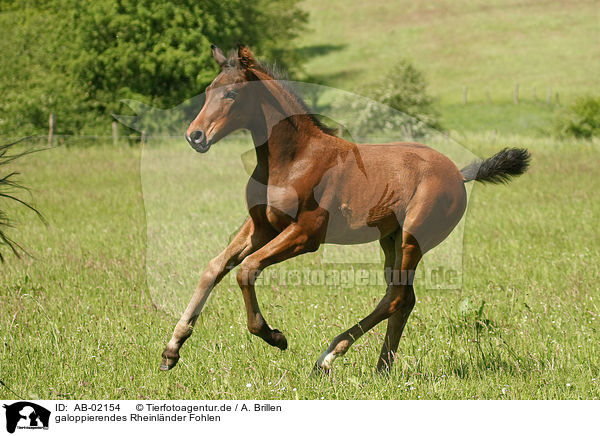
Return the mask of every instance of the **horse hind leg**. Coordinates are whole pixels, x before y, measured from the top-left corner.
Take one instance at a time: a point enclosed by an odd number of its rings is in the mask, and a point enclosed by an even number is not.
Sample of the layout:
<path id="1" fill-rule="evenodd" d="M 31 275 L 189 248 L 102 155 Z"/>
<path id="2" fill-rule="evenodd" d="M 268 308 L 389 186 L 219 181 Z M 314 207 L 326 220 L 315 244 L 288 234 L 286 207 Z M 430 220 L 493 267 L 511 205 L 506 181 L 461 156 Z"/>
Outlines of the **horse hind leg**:
<path id="1" fill-rule="evenodd" d="M 407 252 L 407 259 L 415 259 L 417 251 L 413 250 L 412 245 L 405 246 L 403 241 L 407 237 L 400 229 L 394 237 L 385 238 L 380 241 L 386 257 L 385 268 L 387 287 L 386 293 L 377 306 L 370 314 L 358 323 L 335 338 L 314 365 L 313 372 L 329 372 L 335 359 L 347 352 L 351 345 L 365 333 L 382 321 L 399 313 L 397 320 L 404 320 L 403 326 L 415 303 L 415 298 L 412 283 L 414 275 L 414 270 L 403 270 L 403 266 L 416 266 L 418 260 L 404 263 L 404 251 Z M 394 321 L 390 333 L 391 338 L 387 341 L 391 346 L 395 340 L 398 322 Z M 414 241 L 410 239 L 410 244 Z"/>
<path id="2" fill-rule="evenodd" d="M 461 184 L 456 186 L 447 186 L 445 195 L 436 195 L 437 191 L 435 186 L 423 189 L 413 198 L 415 207 L 407 213 L 404 223 L 404 229 L 401 240 L 401 245 L 396 247 L 396 263 L 400 265 L 401 273 L 409 276 L 409 280 L 399 285 L 403 288 L 399 293 L 405 296 L 405 301 L 413 303 L 403 305 L 395 313 L 390 316 L 384 341 L 377 365 L 377 370 L 381 372 L 390 370 L 395 358 L 401 336 L 415 301 L 413 282 L 415 270 L 424 253 L 433 248 L 446 238 L 459 221 L 463 214 L 466 206 L 466 196 L 464 188 Z"/>
<path id="3" fill-rule="evenodd" d="M 402 304 L 398 304 L 398 308 L 389 318 L 384 341 L 377 364 L 377 370 L 381 372 L 390 370 L 395 358 L 401 336 L 407 321 L 416 301 L 413 284 L 414 277 L 416 268 L 422 256 L 417 240 L 409 233 L 405 231 L 402 236 L 402 241 L 396 249 L 396 255 L 399 260 L 401 274 L 398 282 L 393 276 L 390 286 L 396 286 L 400 287 L 398 294 L 402 296 Z"/>

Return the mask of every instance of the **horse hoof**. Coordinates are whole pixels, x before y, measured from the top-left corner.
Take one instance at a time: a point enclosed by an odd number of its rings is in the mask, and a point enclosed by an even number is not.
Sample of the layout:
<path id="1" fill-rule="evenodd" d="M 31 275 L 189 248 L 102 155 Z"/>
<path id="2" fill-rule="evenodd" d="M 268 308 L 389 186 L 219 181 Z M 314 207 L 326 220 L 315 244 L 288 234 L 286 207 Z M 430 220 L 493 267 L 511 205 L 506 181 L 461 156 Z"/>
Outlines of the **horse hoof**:
<path id="1" fill-rule="evenodd" d="M 376 370 L 378 374 L 383 375 L 390 375 L 391 371 L 391 365 L 388 363 L 380 363 L 379 365 L 378 363 Z"/>
<path id="2" fill-rule="evenodd" d="M 163 352 L 162 360 L 161 364 L 159 368 L 162 371 L 167 371 L 175 367 L 179 359 L 179 356 L 172 356 L 170 357 L 166 356 Z"/>
<path id="3" fill-rule="evenodd" d="M 316 362 L 312 370 L 311 375 L 314 377 L 329 377 L 331 374 L 331 369 L 323 367 L 318 363 L 320 362 Z"/>
<path id="4" fill-rule="evenodd" d="M 282 350 L 286 350 L 288 346 L 287 340 L 283 333 L 276 329 L 272 331 L 272 339 L 273 345 Z"/>
<path id="5" fill-rule="evenodd" d="M 386 366 L 387 367 L 377 367 L 376 371 L 377 375 L 384 377 L 390 377 L 391 373 L 391 369 L 390 368 Z"/>

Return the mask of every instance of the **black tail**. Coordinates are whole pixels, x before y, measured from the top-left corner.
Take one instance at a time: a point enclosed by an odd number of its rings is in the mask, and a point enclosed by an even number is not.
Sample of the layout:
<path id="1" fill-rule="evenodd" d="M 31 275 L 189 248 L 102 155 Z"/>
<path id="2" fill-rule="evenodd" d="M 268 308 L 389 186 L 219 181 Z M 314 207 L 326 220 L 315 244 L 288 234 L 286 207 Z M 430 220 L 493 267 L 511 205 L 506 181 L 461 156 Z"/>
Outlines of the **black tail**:
<path id="1" fill-rule="evenodd" d="M 507 183 L 513 177 L 523 174 L 528 168 L 531 156 L 528 150 L 516 148 L 505 148 L 490 158 L 482 161 L 474 161 L 466 167 L 461 170 L 464 178 L 464 182 L 477 181 L 484 183 Z"/>

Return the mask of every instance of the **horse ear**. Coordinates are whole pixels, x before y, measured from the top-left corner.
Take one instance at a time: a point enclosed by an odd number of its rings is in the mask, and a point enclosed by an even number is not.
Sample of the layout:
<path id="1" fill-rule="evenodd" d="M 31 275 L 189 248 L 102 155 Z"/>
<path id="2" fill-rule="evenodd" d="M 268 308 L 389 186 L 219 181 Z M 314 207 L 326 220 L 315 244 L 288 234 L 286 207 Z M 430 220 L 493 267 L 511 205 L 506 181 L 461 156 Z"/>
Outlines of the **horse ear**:
<path id="1" fill-rule="evenodd" d="M 224 66 L 227 60 L 226 56 L 224 54 L 221 49 L 213 44 L 211 44 L 211 48 L 212 54 L 214 59 L 221 68 Z"/>
<path id="2" fill-rule="evenodd" d="M 246 45 L 240 44 L 238 46 L 238 56 L 240 64 L 244 69 L 247 69 L 255 67 L 257 63 L 253 53 Z"/>

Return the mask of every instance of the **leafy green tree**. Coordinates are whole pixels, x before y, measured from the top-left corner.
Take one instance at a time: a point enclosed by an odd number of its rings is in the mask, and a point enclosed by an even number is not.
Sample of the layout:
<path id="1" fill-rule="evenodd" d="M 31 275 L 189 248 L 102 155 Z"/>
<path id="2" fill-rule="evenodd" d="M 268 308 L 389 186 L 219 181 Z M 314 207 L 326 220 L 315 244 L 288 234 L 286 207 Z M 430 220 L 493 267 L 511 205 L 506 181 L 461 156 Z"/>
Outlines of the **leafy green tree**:
<path id="1" fill-rule="evenodd" d="M 0 135 L 25 135 L 41 133 L 47 130 L 49 113 L 58 113 L 61 107 L 67 107 L 69 112 L 75 112 L 83 97 L 76 84 L 66 79 L 61 71 L 61 62 L 57 59 L 62 58 L 64 48 L 57 43 L 56 38 L 48 37 L 49 29 L 56 28 L 56 17 L 41 6 L 35 8 L 31 5 L 2 1 L 0 5 L 0 54 Z"/>
<path id="2" fill-rule="evenodd" d="M 18 25 L 2 31 L 8 38 L 1 48 L 11 52 L 0 64 L 0 72 L 7 72 L 13 81 L 0 79 L 0 86 L 9 96 L 0 103 L 0 125 L 4 133 L 19 130 L 18 124 L 29 127 L 46 126 L 49 112 L 57 113 L 58 129 L 63 133 L 92 132 L 99 129 L 108 130 L 111 114 L 124 111 L 119 100 L 134 99 L 151 105 L 172 106 L 202 92 L 218 71 L 210 52 L 210 44 L 214 43 L 225 49 L 234 47 L 236 43 L 243 42 L 265 57 L 292 64 L 296 53 L 291 42 L 303 28 L 308 16 L 297 7 L 298 0 L 259 0 L 250 2 L 243 0 L 176 0 L 168 2 L 157 2 L 149 0 L 45 0 L 37 3 L 27 0 L 22 3 L 11 1 L 0 1 L 3 13 L 0 21 L 19 21 Z M 9 89 L 16 82 L 19 90 L 12 93 Z"/>

